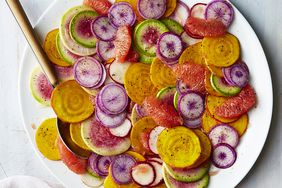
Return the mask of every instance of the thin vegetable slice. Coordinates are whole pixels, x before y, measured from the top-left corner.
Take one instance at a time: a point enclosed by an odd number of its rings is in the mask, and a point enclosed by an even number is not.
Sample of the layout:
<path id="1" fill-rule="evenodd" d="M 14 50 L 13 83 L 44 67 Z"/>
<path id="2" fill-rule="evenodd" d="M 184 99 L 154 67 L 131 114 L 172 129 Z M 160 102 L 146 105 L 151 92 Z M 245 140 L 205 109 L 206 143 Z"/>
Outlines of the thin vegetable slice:
<path id="1" fill-rule="evenodd" d="M 208 134 L 213 127 L 220 123 L 222 123 L 212 117 L 212 115 L 207 111 L 206 110 L 202 117 L 202 129 L 204 133 Z"/>
<path id="2" fill-rule="evenodd" d="M 163 16 L 166 10 L 166 0 L 139 0 L 138 3 L 138 7 L 137 7 L 140 14 L 143 18 L 148 19 L 158 19 Z"/>
<path id="3" fill-rule="evenodd" d="M 82 121 L 86 119 L 91 116 L 91 115 L 94 111 L 94 108 L 89 95 L 73 80 L 69 81 L 67 81 L 62 83 L 56 87 L 53 91 L 51 99 L 51 105 L 53 109 L 57 115 L 60 119 L 66 122 L 73 123 L 77 123 Z"/>
<path id="4" fill-rule="evenodd" d="M 244 134 L 247 129 L 249 121 L 248 118 L 248 114 L 246 114 L 242 116 L 236 121 L 228 124 L 232 127 L 236 129 L 240 137 L 241 136 Z"/>
<path id="5" fill-rule="evenodd" d="M 237 158 L 237 154 L 233 147 L 230 146 L 230 145 L 222 143 L 223 144 L 218 144 L 218 145 L 214 147 L 212 158 L 212 161 L 215 166 L 219 168 L 225 169 L 231 167 L 235 162 Z"/>
<path id="6" fill-rule="evenodd" d="M 132 168 L 131 173 L 132 178 L 135 183 L 143 187 L 143 186 L 147 186 L 151 185 L 154 181 L 156 176 L 154 166 L 153 168 L 152 164 L 146 162 L 143 162 L 139 163 Z"/>
<path id="7" fill-rule="evenodd" d="M 177 6 L 177 0 L 167 0 L 166 3 L 166 10 L 163 16 L 166 17 L 167 17 L 171 16 L 174 12 Z"/>
<path id="8" fill-rule="evenodd" d="M 183 168 L 189 166 L 193 165 L 198 159 L 200 157 L 201 151 L 201 146 L 200 141 L 198 137 L 194 132 L 187 128 L 178 126 L 180 127 L 170 128 L 172 129 L 166 129 L 159 135 L 157 145 L 157 149 L 162 160 L 167 164 L 173 167 Z"/>
<path id="9" fill-rule="evenodd" d="M 70 133 L 72 141 L 80 147 L 86 150 L 90 150 L 90 149 L 85 143 L 82 137 L 81 130 L 81 125 L 80 123 L 76 123 L 74 124 L 70 124 Z"/>
<path id="10" fill-rule="evenodd" d="M 132 8 L 131 4 L 130 4 L 126 2 L 116 2 L 109 10 L 108 15 L 110 23 L 116 28 L 123 26 L 133 26 L 136 20 L 136 15 Z"/>
<path id="11" fill-rule="evenodd" d="M 239 141 L 239 136 L 236 130 L 232 127 L 226 124 L 219 124 L 212 128 L 212 129 L 209 133 L 209 137 L 213 146 L 216 146 L 218 144 L 225 143 L 233 147 L 234 148 L 238 145 Z"/>
<path id="12" fill-rule="evenodd" d="M 132 7 L 136 15 L 137 22 L 138 20 L 139 22 L 143 20 L 144 20 L 140 14 L 137 9 L 138 1 L 139 0 L 117 0 L 114 2 L 125 2 L 129 3 Z"/>
<path id="13" fill-rule="evenodd" d="M 173 13 L 170 17 L 172 19 L 176 21 L 183 26 L 184 26 L 190 14 L 189 8 L 186 3 L 185 3 L 180 0 L 178 0 L 177 3 L 177 5 L 174 12 Z"/>
<path id="14" fill-rule="evenodd" d="M 202 44 L 203 43 L 199 42 L 195 44 L 190 46 L 184 50 L 182 54 L 179 59 L 179 64 L 182 64 L 187 62 L 191 62 L 191 61 L 197 64 L 204 65 L 205 65 L 205 60 L 202 54 Z"/>
<path id="15" fill-rule="evenodd" d="M 211 76 L 211 72 L 208 70 L 206 70 L 205 75 L 205 87 L 208 94 L 216 96 L 222 97 L 225 95 L 221 93 L 216 91 L 212 86 L 211 83 L 211 78 L 210 80 Z"/>

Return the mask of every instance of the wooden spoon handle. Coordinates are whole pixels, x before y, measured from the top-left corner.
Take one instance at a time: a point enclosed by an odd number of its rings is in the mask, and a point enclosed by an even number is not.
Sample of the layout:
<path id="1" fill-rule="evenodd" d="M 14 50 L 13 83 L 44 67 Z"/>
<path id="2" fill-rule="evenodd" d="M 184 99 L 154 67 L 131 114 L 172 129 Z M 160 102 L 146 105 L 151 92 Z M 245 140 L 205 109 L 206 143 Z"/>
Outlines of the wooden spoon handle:
<path id="1" fill-rule="evenodd" d="M 35 35 L 34 31 L 22 7 L 19 1 L 20 0 L 6 0 L 6 1 L 19 25 L 35 55 L 37 58 L 45 74 L 52 85 L 55 86 L 57 83 L 57 78 L 52 66 L 52 65 L 43 49 Z"/>

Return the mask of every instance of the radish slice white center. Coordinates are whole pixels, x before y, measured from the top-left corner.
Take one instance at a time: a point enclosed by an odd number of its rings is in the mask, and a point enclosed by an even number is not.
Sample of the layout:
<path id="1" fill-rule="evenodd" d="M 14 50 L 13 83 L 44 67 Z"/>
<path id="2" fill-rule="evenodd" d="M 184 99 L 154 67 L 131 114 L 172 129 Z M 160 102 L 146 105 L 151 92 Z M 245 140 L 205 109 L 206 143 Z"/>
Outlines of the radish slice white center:
<path id="1" fill-rule="evenodd" d="M 133 180 L 138 184 L 142 186 L 147 186 L 151 184 L 152 184 L 155 179 L 155 173 L 154 169 L 152 165 L 147 163 L 141 163 L 132 168 L 132 172 L 131 172 Z"/>
<path id="2" fill-rule="evenodd" d="M 112 135 L 119 137 L 124 137 L 128 135 L 129 131 L 130 131 L 132 126 L 130 120 L 126 119 L 125 120 L 120 126 L 119 126 L 115 128 L 111 128 L 109 129 Z"/>
<path id="3" fill-rule="evenodd" d="M 124 80 L 125 74 L 128 69 L 132 63 L 127 62 L 123 63 L 117 62 L 119 61 L 114 61 L 110 66 L 109 71 L 110 77 L 116 82 L 120 84 L 124 84 Z"/>
<path id="4" fill-rule="evenodd" d="M 162 165 L 157 162 L 153 161 L 150 161 L 150 164 L 154 167 L 156 175 L 155 181 L 151 184 L 151 186 L 155 186 L 157 185 L 163 180 Z"/>
<path id="5" fill-rule="evenodd" d="M 153 153 L 158 154 L 157 147 L 157 142 L 159 134 L 166 128 L 159 126 L 155 128 L 150 132 L 149 139 L 149 146 L 152 152 L 155 152 Z"/>

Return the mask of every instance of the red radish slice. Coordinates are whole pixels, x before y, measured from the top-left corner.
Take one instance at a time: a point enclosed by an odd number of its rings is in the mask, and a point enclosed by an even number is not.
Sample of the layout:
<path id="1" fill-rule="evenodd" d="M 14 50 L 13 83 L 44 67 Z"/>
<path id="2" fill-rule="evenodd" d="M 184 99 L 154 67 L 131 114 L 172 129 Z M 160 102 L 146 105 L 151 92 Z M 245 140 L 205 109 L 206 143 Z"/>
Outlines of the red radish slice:
<path id="1" fill-rule="evenodd" d="M 106 176 L 109 174 L 109 167 L 113 159 L 113 157 L 107 156 L 98 156 L 97 163 L 97 168 L 99 172 L 98 174 L 101 176 L 105 177 Z"/>
<path id="2" fill-rule="evenodd" d="M 193 38 L 190 36 L 184 31 L 181 35 L 182 36 L 180 36 L 183 42 L 183 43 L 184 48 L 188 48 L 187 47 L 197 43 L 201 41 L 200 39 L 194 38 Z"/>
<path id="3" fill-rule="evenodd" d="M 149 162 L 154 168 L 156 175 L 154 182 L 150 185 L 151 187 L 156 186 L 163 182 L 163 175 L 162 168 L 162 164 L 159 163 L 154 161 L 149 161 Z"/>
<path id="4" fill-rule="evenodd" d="M 237 131 L 232 127 L 228 125 L 224 124 L 220 124 L 212 128 L 212 129 L 209 133 L 209 137 L 213 146 L 214 146 L 221 143 L 225 143 L 233 147 L 234 148 L 238 145 L 239 141 L 239 136 Z"/>
<path id="5" fill-rule="evenodd" d="M 110 23 L 107 16 L 99 16 L 93 21 L 92 26 L 92 31 L 97 38 L 104 41 L 110 41 L 114 39 L 117 31 Z"/>
<path id="6" fill-rule="evenodd" d="M 99 57 L 102 61 L 108 61 L 110 59 L 115 58 L 115 49 L 113 41 L 108 41 L 108 42 L 100 40 L 100 41 L 97 42 L 97 53 Z"/>
<path id="7" fill-rule="evenodd" d="M 196 4 L 191 8 L 190 15 L 192 17 L 203 19 L 205 19 L 205 13 L 207 5 L 208 4 L 202 3 L 198 3 Z"/>
<path id="8" fill-rule="evenodd" d="M 131 182 L 132 182 L 131 173 L 131 171 L 132 167 L 136 165 L 136 160 L 132 157 L 131 156 L 126 154 L 124 154 L 116 156 L 111 165 L 111 174 L 114 180 L 117 184 L 127 184 Z"/>
<path id="9" fill-rule="evenodd" d="M 113 81 L 114 80 L 116 83 L 124 85 L 122 84 L 124 84 L 124 79 L 126 72 L 128 69 L 132 64 L 133 63 L 127 62 L 121 63 L 117 61 L 112 62 L 109 68 L 109 74 Z"/>
<path id="10" fill-rule="evenodd" d="M 205 13 L 205 18 L 208 19 L 216 19 L 220 21 L 227 27 L 229 27 L 232 22 L 234 18 L 234 10 L 231 4 L 228 2 L 224 0 L 214 0 L 207 5 Z"/>
<path id="11" fill-rule="evenodd" d="M 143 109 L 145 108 L 141 105 L 136 104 L 136 111 L 139 117 L 141 118 L 147 116 L 146 109 Z"/>
<path id="12" fill-rule="evenodd" d="M 146 160 L 150 161 L 154 161 L 160 164 L 164 164 L 163 163 L 162 159 L 161 159 L 157 157 L 150 157 Z"/>
<path id="13" fill-rule="evenodd" d="M 74 67 L 74 76 L 76 81 L 82 86 L 87 88 L 91 88 L 96 86 L 99 84 L 103 77 L 103 68 L 101 64 L 95 59 L 91 57 L 84 57 L 79 59 L 78 59 Z"/>
<path id="14" fill-rule="evenodd" d="M 136 20 L 136 15 L 132 7 L 129 3 L 125 2 L 118 2 L 120 3 L 115 3 L 110 9 L 108 15 L 109 20 L 112 25 L 116 28 L 117 28 L 121 26 L 133 26 Z"/>
<path id="15" fill-rule="evenodd" d="M 201 117 L 193 120 L 185 119 L 185 117 L 183 122 L 185 126 L 189 128 L 194 129 L 201 127 L 202 118 Z"/>
<path id="16" fill-rule="evenodd" d="M 157 55 L 160 59 L 164 59 L 167 62 L 173 62 L 177 61 L 181 54 L 182 54 L 183 48 L 182 42 L 181 38 L 177 35 L 171 32 L 165 32 L 167 33 L 163 33 L 158 40 L 157 47 Z"/>
<path id="17" fill-rule="evenodd" d="M 185 119 L 194 120 L 200 117 L 201 117 L 204 112 L 205 108 L 204 99 L 202 95 L 196 92 L 190 91 L 185 94 L 181 95 L 178 101 L 178 108 L 181 114 Z"/>
<path id="18" fill-rule="evenodd" d="M 161 18 L 164 14 L 166 10 L 166 0 L 138 0 L 138 6 L 137 6 L 139 14 L 145 19 L 157 19 Z"/>
<path id="19" fill-rule="evenodd" d="M 141 186 L 148 186 L 155 182 L 156 177 L 156 173 L 152 164 L 146 162 L 142 162 L 140 163 L 139 163 L 135 166 L 132 168 L 131 175 L 134 182 Z"/>
<path id="20" fill-rule="evenodd" d="M 190 11 L 188 6 L 183 2 L 179 0 L 176 8 L 174 13 L 170 16 L 170 18 L 176 21 L 182 25 L 183 26 L 184 26 L 190 14 Z"/>
<path id="21" fill-rule="evenodd" d="M 237 158 L 237 155 L 235 150 L 230 145 L 221 143 L 223 144 L 220 144 L 216 145 L 213 151 L 212 157 L 212 161 L 215 166 L 219 168 L 225 169 L 231 167 L 235 162 Z"/>
<path id="22" fill-rule="evenodd" d="M 129 100 L 125 90 L 121 85 L 112 83 L 105 86 L 103 88 L 98 95 L 97 101 L 98 105 L 102 111 L 108 114 L 119 114 L 123 112 L 126 108 L 128 104 L 128 100 Z"/>
<path id="23" fill-rule="evenodd" d="M 152 152 L 156 154 L 158 154 L 157 147 L 157 142 L 159 134 L 166 128 L 159 126 L 157 127 L 156 127 L 153 129 L 151 131 L 149 135 L 149 147 Z"/>
<path id="24" fill-rule="evenodd" d="M 119 126 L 115 128 L 111 128 L 109 129 L 112 135 L 113 134 L 114 136 L 121 137 L 126 137 L 129 133 L 132 127 L 131 121 L 129 119 L 125 119 L 125 121 Z"/>
<path id="25" fill-rule="evenodd" d="M 188 92 L 189 91 L 189 87 L 186 85 L 188 84 L 186 84 L 182 81 L 181 80 L 177 80 L 176 87 L 177 92 L 180 94 L 184 94 Z"/>
<path id="26" fill-rule="evenodd" d="M 247 65 L 245 63 L 241 63 L 239 64 L 233 65 L 230 70 L 230 76 L 233 83 L 237 86 L 241 88 L 244 88 L 249 82 L 249 71 Z"/>

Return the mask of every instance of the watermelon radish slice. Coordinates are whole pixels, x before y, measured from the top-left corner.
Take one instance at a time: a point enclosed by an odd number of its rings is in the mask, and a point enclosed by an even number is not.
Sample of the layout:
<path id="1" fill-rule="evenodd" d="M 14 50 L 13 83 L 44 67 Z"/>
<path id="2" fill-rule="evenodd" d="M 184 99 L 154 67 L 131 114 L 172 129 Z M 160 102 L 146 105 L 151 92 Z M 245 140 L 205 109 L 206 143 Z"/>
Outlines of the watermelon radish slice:
<path id="1" fill-rule="evenodd" d="M 100 187 L 103 183 L 103 179 L 99 177 L 96 177 L 92 175 L 88 172 L 86 173 L 81 176 L 81 180 L 85 185 L 89 187 L 96 188 Z"/>
<path id="2" fill-rule="evenodd" d="M 174 13 L 170 16 L 170 18 L 176 21 L 183 26 L 184 26 L 190 14 L 190 12 L 189 7 L 185 4 L 187 3 L 185 3 L 180 0 L 179 0 L 176 8 Z"/>
<path id="3" fill-rule="evenodd" d="M 166 101 L 167 103 L 172 105 L 173 103 L 174 95 L 176 91 L 176 87 L 169 86 L 167 87 L 166 87 L 162 89 L 158 92 L 156 97 L 159 99 L 163 100 L 161 101 Z"/>
<path id="4" fill-rule="evenodd" d="M 133 63 L 127 62 L 121 63 L 117 61 L 112 62 L 109 68 L 109 74 L 113 81 L 114 80 L 116 83 L 124 85 L 122 84 L 124 84 L 124 79 L 126 72 L 128 69 L 132 64 Z"/>
<path id="5" fill-rule="evenodd" d="M 91 27 L 92 29 L 92 23 L 98 15 L 95 11 L 85 10 L 86 11 L 82 11 L 75 15 L 71 21 L 70 26 L 70 34 L 73 40 L 74 40 L 79 44 L 83 46 L 88 48 L 92 48 L 96 46 L 96 42 L 97 40 L 95 36 L 92 32 Z"/>
<path id="6" fill-rule="evenodd" d="M 149 161 L 149 162 L 154 168 L 154 172 L 155 170 L 156 176 L 154 182 L 149 186 L 153 187 L 156 186 L 163 182 L 163 178 L 162 165 L 161 163 L 154 161 Z"/>
<path id="7" fill-rule="evenodd" d="M 202 118 L 201 117 L 193 120 L 188 119 L 184 119 L 183 124 L 187 127 L 193 129 L 195 129 L 201 127 L 202 123 L 201 125 L 202 121 Z"/>
<path id="8" fill-rule="evenodd" d="M 74 67 L 74 76 L 76 81 L 82 86 L 86 88 L 97 88 L 103 78 L 105 73 L 102 65 L 95 59 L 91 57 L 84 57 L 79 59 L 78 59 Z"/>
<path id="9" fill-rule="evenodd" d="M 234 148 L 227 144 L 222 143 L 217 145 L 214 148 L 212 156 L 212 161 L 215 166 L 219 168 L 225 169 L 230 167 L 235 163 L 237 156 L 236 152 L 234 149 Z"/>
<path id="10" fill-rule="evenodd" d="M 209 170 L 211 165 L 210 161 L 207 162 L 196 168 L 191 169 L 181 168 L 173 168 L 167 165 L 168 164 L 163 164 L 164 168 L 165 168 L 167 173 L 173 178 L 178 181 L 185 182 L 193 182 L 197 181 L 201 179 L 207 174 Z"/>
<path id="11" fill-rule="evenodd" d="M 89 148 L 94 152 L 100 155 L 107 156 L 111 156 L 120 154 L 128 150 L 131 145 L 131 143 L 129 137 L 120 138 L 120 137 L 113 136 L 108 129 L 95 119 L 95 117 L 92 117 L 82 122 L 81 132 L 82 130 L 82 136 L 84 141 Z"/>
<path id="12" fill-rule="evenodd" d="M 92 27 L 92 31 L 94 34 L 99 40 L 108 41 L 114 40 L 116 33 L 117 30 L 111 25 L 107 16 L 98 16 L 93 22 Z"/>
<path id="13" fill-rule="evenodd" d="M 120 137 L 124 137 L 128 135 L 132 127 L 131 121 L 129 119 L 125 119 L 123 123 L 119 126 L 115 128 L 111 128 L 109 129 L 112 135 L 113 134 L 115 136 Z"/>
<path id="14" fill-rule="evenodd" d="M 176 87 L 177 92 L 181 94 L 184 94 L 188 92 L 189 91 L 189 87 L 186 85 L 188 84 L 186 84 L 181 80 L 177 80 Z"/>
<path id="15" fill-rule="evenodd" d="M 185 119 L 194 120 L 202 116 L 205 110 L 204 97 L 200 94 L 196 92 L 190 91 L 185 94 L 181 95 L 179 99 L 178 100 L 178 108 L 181 114 Z"/>
<path id="16" fill-rule="evenodd" d="M 119 114 L 125 111 L 126 107 L 128 106 L 128 102 L 129 100 L 125 90 L 121 85 L 112 83 L 113 84 L 109 84 L 103 87 L 99 94 L 97 98 L 97 104 L 102 111 L 108 114 L 110 114 L 114 115 Z"/>
<path id="17" fill-rule="evenodd" d="M 82 11 L 91 10 L 93 10 L 89 7 L 83 6 L 77 6 L 70 9 L 66 12 L 64 14 L 61 20 L 59 32 L 60 34 L 60 36 L 64 46 L 71 52 L 77 55 L 81 56 L 85 56 L 92 55 L 96 53 L 96 48 L 88 48 L 81 45 L 72 39 L 70 33 L 70 25 L 71 21 L 75 15 Z"/>
<path id="18" fill-rule="evenodd" d="M 202 3 L 198 3 L 196 4 L 191 8 L 190 15 L 192 17 L 203 19 L 205 19 L 205 13 L 207 5 L 208 4 Z"/>
<path id="19" fill-rule="evenodd" d="M 166 128 L 159 126 L 158 126 L 153 129 L 151 131 L 149 135 L 149 147 L 152 152 L 156 154 L 158 154 L 157 147 L 157 142 L 159 134 Z"/>
<path id="20" fill-rule="evenodd" d="M 74 78 L 73 70 L 73 66 L 68 67 L 64 67 L 55 65 L 53 65 L 55 71 L 58 78 L 60 82 L 68 81 L 69 80 L 73 80 Z"/>
<path id="21" fill-rule="evenodd" d="M 157 19 L 161 18 L 164 14 L 166 10 L 166 0 L 139 0 L 138 3 L 137 7 L 138 11 L 143 18 L 146 19 Z"/>
<path id="22" fill-rule="evenodd" d="M 111 41 L 106 42 L 101 40 L 97 42 L 97 53 L 99 57 L 102 61 L 107 61 L 113 58 L 115 58 L 115 50 L 114 43 L 115 42 Z"/>
<path id="23" fill-rule="evenodd" d="M 32 72 L 30 79 L 30 87 L 32 95 L 40 104 L 48 106 L 50 105 L 51 96 L 53 89 L 52 85 L 49 82 L 47 78 L 43 72 L 42 71 L 40 67 L 36 67 Z"/>
<path id="24" fill-rule="evenodd" d="M 77 59 L 81 58 L 81 56 L 76 55 L 71 52 L 64 46 L 60 37 L 60 36 L 59 32 L 56 39 L 56 43 L 57 49 L 62 59 L 68 63 L 68 64 L 73 65 Z"/>
<path id="25" fill-rule="evenodd" d="M 224 0 L 214 0 L 207 5 L 205 13 L 205 18 L 208 19 L 216 19 L 220 21 L 227 27 L 229 27 L 232 22 L 234 18 L 234 10 L 231 4 L 228 2 Z"/>
<path id="26" fill-rule="evenodd" d="M 132 180 L 131 175 L 131 171 L 132 167 L 136 165 L 136 161 L 132 156 L 125 154 L 121 154 L 123 155 L 116 156 L 111 165 L 111 174 L 114 180 L 117 184 L 128 184 L 133 181 Z"/>
<path id="27" fill-rule="evenodd" d="M 176 21 L 172 19 L 168 18 L 165 18 L 161 19 L 161 22 L 165 24 L 168 29 L 172 32 L 178 35 L 182 35 L 181 34 L 184 30 L 182 26 Z"/>
<path id="28" fill-rule="evenodd" d="M 133 26 L 136 20 L 136 15 L 132 7 L 129 3 L 125 2 L 117 2 L 119 3 L 115 3 L 110 9 L 108 13 L 109 20 L 112 25 L 116 28 L 123 26 Z"/>
<path id="29" fill-rule="evenodd" d="M 237 131 L 232 127 L 226 124 L 220 124 L 214 127 L 213 127 L 209 133 L 209 137 L 213 146 L 218 145 L 216 144 L 224 143 L 228 144 L 234 148 L 238 145 L 239 141 L 239 135 Z"/>
<path id="30" fill-rule="evenodd" d="M 182 54 L 183 48 L 182 42 L 181 38 L 177 35 L 171 32 L 165 32 L 167 33 L 163 33 L 158 40 L 157 47 L 157 55 L 159 59 L 163 60 L 168 63 L 174 62 L 177 61 L 181 54 Z"/>
<path id="31" fill-rule="evenodd" d="M 131 173 L 132 178 L 135 183 L 143 187 L 151 185 L 155 181 L 156 177 L 156 173 L 154 168 L 152 164 L 150 163 L 144 162 L 140 162 L 132 168 Z"/>

